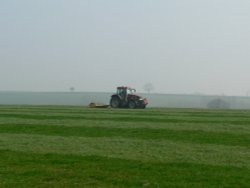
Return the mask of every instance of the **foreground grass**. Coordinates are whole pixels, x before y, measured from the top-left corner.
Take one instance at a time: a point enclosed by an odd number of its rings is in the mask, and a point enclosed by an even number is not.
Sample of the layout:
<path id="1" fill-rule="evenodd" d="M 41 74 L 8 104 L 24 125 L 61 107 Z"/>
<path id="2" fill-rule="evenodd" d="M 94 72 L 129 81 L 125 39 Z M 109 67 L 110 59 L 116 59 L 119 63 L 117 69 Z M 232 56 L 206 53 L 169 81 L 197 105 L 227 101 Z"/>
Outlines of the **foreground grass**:
<path id="1" fill-rule="evenodd" d="M 55 154 L 41 154 L 7 151 L 2 151 L 0 160 L 1 164 L 5 164 L 6 168 L 1 167 L 1 175 L 5 177 L 0 184 L 1 186 L 18 187 L 55 187 L 104 187 L 188 187 L 219 187 L 223 185 L 225 187 L 245 187 L 249 182 L 249 170 L 240 168 L 215 166 L 211 165 L 184 163 L 170 163 L 144 162 L 96 156 L 61 155 Z"/>
<path id="2" fill-rule="evenodd" d="M 0 106 L 0 187 L 139 187 L 248 187 L 250 183 L 250 123 L 250 111 L 229 110 L 223 111 L 184 109 L 157 109 L 135 110 L 91 109 L 79 107 L 61 106 Z"/>

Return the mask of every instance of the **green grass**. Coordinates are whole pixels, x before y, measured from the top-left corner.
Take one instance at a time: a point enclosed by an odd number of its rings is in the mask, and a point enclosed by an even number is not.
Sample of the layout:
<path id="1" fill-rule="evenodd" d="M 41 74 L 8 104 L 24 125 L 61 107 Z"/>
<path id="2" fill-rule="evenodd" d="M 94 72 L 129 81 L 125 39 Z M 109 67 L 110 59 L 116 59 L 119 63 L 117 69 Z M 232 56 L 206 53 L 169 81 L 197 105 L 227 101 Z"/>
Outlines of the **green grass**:
<path id="1" fill-rule="evenodd" d="M 244 110 L 215 110 L 193 109 L 150 109 L 140 110 L 118 109 L 93 109 L 71 106 L 0 106 L 0 187 L 250 187 L 250 111 Z"/>

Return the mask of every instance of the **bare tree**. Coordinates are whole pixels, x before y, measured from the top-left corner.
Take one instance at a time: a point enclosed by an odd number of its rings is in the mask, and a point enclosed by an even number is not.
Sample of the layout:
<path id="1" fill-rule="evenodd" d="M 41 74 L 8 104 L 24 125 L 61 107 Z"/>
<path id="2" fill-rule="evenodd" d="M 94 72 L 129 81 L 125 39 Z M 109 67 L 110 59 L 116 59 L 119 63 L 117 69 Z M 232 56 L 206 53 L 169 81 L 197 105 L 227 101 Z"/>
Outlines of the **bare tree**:
<path id="1" fill-rule="evenodd" d="M 249 89 L 246 93 L 246 96 L 250 96 L 250 91 Z"/>
<path id="2" fill-rule="evenodd" d="M 151 93 L 152 90 L 154 90 L 154 87 L 152 83 L 146 83 L 143 87 L 143 88 L 147 93 Z"/>

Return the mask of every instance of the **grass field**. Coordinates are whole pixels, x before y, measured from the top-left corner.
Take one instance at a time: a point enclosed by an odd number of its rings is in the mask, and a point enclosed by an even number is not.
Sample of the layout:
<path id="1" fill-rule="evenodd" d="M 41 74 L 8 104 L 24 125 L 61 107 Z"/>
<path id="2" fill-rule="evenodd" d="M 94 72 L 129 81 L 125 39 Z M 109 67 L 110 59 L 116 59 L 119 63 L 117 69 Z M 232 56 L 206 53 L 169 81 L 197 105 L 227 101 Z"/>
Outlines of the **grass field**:
<path id="1" fill-rule="evenodd" d="M 117 109 L 91 109 L 82 107 L 66 106 L 0 106 L 0 187 L 139 187 L 249 187 L 250 183 L 250 111 L 242 110 L 209 110 L 187 109 L 151 109 L 139 110 Z"/>

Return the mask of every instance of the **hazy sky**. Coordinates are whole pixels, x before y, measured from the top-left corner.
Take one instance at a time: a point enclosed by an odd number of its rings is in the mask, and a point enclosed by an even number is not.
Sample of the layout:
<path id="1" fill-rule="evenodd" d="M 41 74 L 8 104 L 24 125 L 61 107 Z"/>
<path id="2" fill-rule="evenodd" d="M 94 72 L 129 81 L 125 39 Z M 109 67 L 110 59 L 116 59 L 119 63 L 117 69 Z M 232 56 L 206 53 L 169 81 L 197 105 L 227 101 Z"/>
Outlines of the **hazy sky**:
<path id="1" fill-rule="evenodd" d="M 143 85 L 149 82 L 154 85 L 156 93 L 194 93 L 236 95 L 246 95 L 250 90 L 250 0 L 245 0 L 0 0 L 0 90 L 59 91 L 68 91 L 71 86 L 75 87 L 76 91 L 113 91 L 117 85 L 127 85 L 136 87 L 138 91 L 143 91 Z"/>

